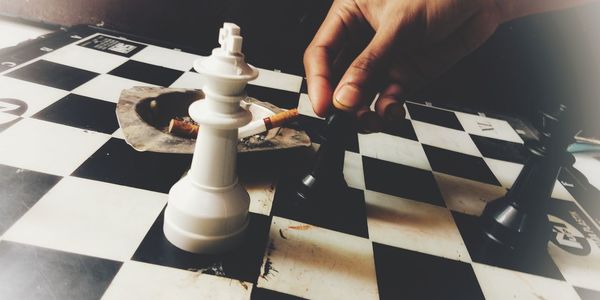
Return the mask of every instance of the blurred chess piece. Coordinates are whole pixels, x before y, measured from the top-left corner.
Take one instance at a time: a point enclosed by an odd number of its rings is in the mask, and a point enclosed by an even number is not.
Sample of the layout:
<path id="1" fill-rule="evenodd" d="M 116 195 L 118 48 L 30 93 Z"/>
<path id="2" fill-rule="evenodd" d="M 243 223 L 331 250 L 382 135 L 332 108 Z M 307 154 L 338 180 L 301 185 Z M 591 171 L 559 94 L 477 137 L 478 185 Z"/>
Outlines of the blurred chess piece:
<path id="1" fill-rule="evenodd" d="M 539 126 L 540 137 L 539 141 L 528 142 L 525 146 L 530 155 L 521 172 L 512 187 L 505 196 L 488 203 L 481 217 L 482 225 L 486 235 L 494 242 L 509 248 L 509 249 L 546 247 L 552 231 L 547 215 L 549 201 L 559 172 L 562 166 L 571 165 L 574 161 L 574 157 L 565 150 L 574 140 L 574 136 L 577 132 L 575 120 L 565 106 L 562 105 L 552 114 L 542 112 Z"/>

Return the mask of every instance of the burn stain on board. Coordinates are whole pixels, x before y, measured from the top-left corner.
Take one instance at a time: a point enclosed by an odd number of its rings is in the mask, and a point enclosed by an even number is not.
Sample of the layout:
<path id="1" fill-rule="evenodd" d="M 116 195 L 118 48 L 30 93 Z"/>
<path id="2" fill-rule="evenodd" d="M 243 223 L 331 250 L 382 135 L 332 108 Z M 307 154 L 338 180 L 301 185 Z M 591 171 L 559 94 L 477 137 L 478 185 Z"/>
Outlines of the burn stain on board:
<path id="1" fill-rule="evenodd" d="M 267 276 L 268 276 L 274 272 L 278 273 L 278 272 L 273 266 L 273 264 L 270 258 L 268 256 L 267 258 L 264 267 L 263 273 L 261 276 L 263 279 L 268 280 Z"/>
<path id="2" fill-rule="evenodd" d="M 287 238 L 284 234 L 282 229 L 279 229 L 279 234 L 281 237 L 282 238 L 287 240 Z"/>
<path id="3" fill-rule="evenodd" d="M 245 282 L 241 280 L 238 280 L 238 281 L 242 287 L 243 288 L 246 290 L 250 289 L 249 288 L 248 284 Z"/>
<path id="4" fill-rule="evenodd" d="M 188 271 L 195 272 L 201 274 L 205 274 L 219 276 L 226 276 L 222 263 L 215 263 L 205 268 L 201 268 L 195 269 L 197 268 L 192 268 L 188 269 Z"/>
<path id="5" fill-rule="evenodd" d="M 267 250 L 266 260 L 263 267 L 263 271 L 261 277 L 266 280 L 268 281 L 268 276 L 274 272 L 277 273 L 279 272 L 273 267 L 273 263 L 270 257 L 272 254 L 272 252 L 276 250 L 276 249 L 273 242 L 271 242 L 268 247 Z"/>

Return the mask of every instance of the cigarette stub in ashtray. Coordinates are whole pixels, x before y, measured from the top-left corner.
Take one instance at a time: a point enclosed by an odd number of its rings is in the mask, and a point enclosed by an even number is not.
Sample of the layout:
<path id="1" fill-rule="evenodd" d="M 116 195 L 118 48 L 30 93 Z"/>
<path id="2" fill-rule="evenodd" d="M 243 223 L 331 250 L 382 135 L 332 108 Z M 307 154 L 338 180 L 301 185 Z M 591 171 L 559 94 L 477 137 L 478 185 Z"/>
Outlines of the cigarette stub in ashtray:
<path id="1" fill-rule="evenodd" d="M 148 151 L 162 153 L 171 153 L 190 154 L 194 152 L 196 138 L 192 137 L 182 137 L 168 132 L 171 119 L 192 121 L 188 114 L 189 107 L 193 102 L 204 99 L 203 90 L 140 86 L 123 90 L 117 104 L 117 118 L 126 142 L 137 151 Z M 282 126 L 274 130 L 270 130 L 265 133 L 253 135 L 239 140 L 237 147 L 240 153 L 248 152 L 269 151 L 310 146 L 311 142 L 306 132 L 298 129 L 294 126 Z M 279 126 L 275 115 L 286 111 L 268 102 L 260 101 L 250 96 L 243 100 L 242 107 L 250 111 L 254 120 L 262 120 L 269 116 L 274 126 Z"/>
<path id="2" fill-rule="evenodd" d="M 268 131 L 273 128 L 277 128 L 294 119 L 299 115 L 297 109 L 292 109 L 290 110 L 284 111 L 271 116 L 255 120 L 244 126 L 238 129 L 238 138 L 241 139 Z M 171 119 L 168 129 L 169 133 L 182 137 L 194 138 L 198 135 L 199 126 L 193 120 L 179 119 Z"/>

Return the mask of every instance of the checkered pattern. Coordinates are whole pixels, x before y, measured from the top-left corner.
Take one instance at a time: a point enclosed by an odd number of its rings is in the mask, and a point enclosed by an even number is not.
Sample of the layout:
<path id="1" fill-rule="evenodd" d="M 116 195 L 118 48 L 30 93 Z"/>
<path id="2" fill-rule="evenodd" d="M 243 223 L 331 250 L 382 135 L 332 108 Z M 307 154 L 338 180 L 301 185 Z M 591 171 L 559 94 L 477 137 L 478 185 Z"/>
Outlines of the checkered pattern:
<path id="1" fill-rule="evenodd" d="M 524 162 L 523 141 L 506 121 L 407 102 L 407 119 L 379 134 L 359 134 L 347 147 L 343 172 L 350 189 L 333 192 L 312 204 L 294 198 L 294 182 L 302 163 L 290 166 L 291 153 L 239 157 L 240 177 L 251 195 L 250 222 L 245 243 L 232 252 L 220 255 L 195 255 L 177 249 L 166 240 L 162 232 L 163 213 L 169 189 L 189 167 L 191 156 L 135 152 L 122 138 L 114 113 L 120 90 L 136 85 L 156 85 L 190 88 L 202 87 L 201 78 L 190 68 L 197 55 L 96 32 L 73 35 L 65 31 L 67 45 L 0 73 L 0 284 L 0 298 L 15 299 L 35 298 L 118 299 L 128 298 L 343 299 L 505 299 L 509 298 L 590 299 L 600 296 L 600 251 L 598 227 L 560 182 L 553 191 L 550 218 L 556 235 L 546 251 L 533 259 L 502 255 L 487 247 L 477 221 L 486 203 L 503 195 L 514 182 Z M 262 69 L 259 77 L 248 86 L 248 95 L 287 108 L 297 107 L 302 115 L 298 122 L 316 142 L 324 121 L 315 115 L 306 94 L 306 83 L 301 77 Z"/>

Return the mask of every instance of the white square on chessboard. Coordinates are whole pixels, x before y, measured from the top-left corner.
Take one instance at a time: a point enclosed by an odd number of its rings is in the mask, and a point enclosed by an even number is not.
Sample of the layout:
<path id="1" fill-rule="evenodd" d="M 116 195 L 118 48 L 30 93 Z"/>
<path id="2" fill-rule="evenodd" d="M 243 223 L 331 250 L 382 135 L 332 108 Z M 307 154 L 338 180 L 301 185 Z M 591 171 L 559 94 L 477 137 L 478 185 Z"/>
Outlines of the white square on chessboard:
<path id="1" fill-rule="evenodd" d="M 582 232 L 569 223 L 553 215 L 548 215 L 549 221 L 555 223 L 565 225 L 560 231 L 553 229 L 557 241 L 562 244 L 562 248 L 556 245 L 554 242 L 548 243 L 548 252 L 554 262 L 567 282 L 573 285 L 593 290 L 600 291 L 600 244 L 597 236 L 590 238 L 593 234 L 592 224 L 587 223 L 577 212 L 571 210 L 570 214 L 576 219 L 585 230 L 587 226 L 587 232 Z M 578 250 L 580 251 L 589 247 L 589 252 L 582 255 L 576 255 L 566 249 Z M 588 243 L 584 246 L 582 243 Z"/>
<path id="2" fill-rule="evenodd" d="M 251 283 L 205 274 L 134 261 L 126 261 L 122 266 L 101 299 L 217 299 L 249 299 L 251 290 Z"/>
<path id="3" fill-rule="evenodd" d="M 0 76 L 0 98 L 6 98 L 24 101 L 27 105 L 27 109 L 22 116 L 26 117 L 31 116 L 69 94 L 69 92 L 54 88 L 29 82 L 3 76 Z M 17 107 L 0 100 L 0 111 L 9 111 Z"/>
<path id="4" fill-rule="evenodd" d="M 504 188 L 498 186 L 449 175 L 437 172 L 432 172 L 437 183 L 446 206 L 452 210 L 463 213 L 475 216 L 480 216 L 487 202 L 497 199 L 505 195 L 506 191 Z"/>
<path id="5" fill-rule="evenodd" d="M 250 202 L 249 211 L 255 213 L 264 215 L 269 216 L 271 211 L 273 201 L 276 190 L 276 179 L 274 175 L 273 177 L 269 178 L 265 178 L 242 181 L 241 183 L 248 193 L 250 197 Z"/>
<path id="6" fill-rule="evenodd" d="M 264 87 L 289 91 L 295 93 L 299 93 L 302 83 L 302 77 L 295 75 L 280 72 L 259 68 L 259 73 L 258 77 L 254 80 L 249 82 L 251 84 Z"/>
<path id="7" fill-rule="evenodd" d="M 396 163 L 426 170 L 431 170 L 430 164 L 421 144 L 419 142 L 391 135 L 383 133 L 373 133 L 369 134 L 359 134 L 358 138 L 360 153 L 363 155 L 378 159 Z"/>
<path id="8" fill-rule="evenodd" d="M 346 182 L 348 186 L 354 188 L 364 190 L 365 188 L 364 172 L 363 168 L 362 157 L 361 155 L 350 151 L 345 151 L 344 165 L 343 170 L 343 174 Z"/>
<path id="9" fill-rule="evenodd" d="M 452 151 L 480 157 L 482 156 L 480 152 L 470 137 L 466 132 L 422 122 L 415 120 L 411 120 L 413 126 L 418 139 L 421 143 Z"/>
<path id="10" fill-rule="evenodd" d="M 521 164 L 509 162 L 488 158 L 484 158 L 486 163 L 492 172 L 504 187 L 510 189 L 517 178 L 523 167 L 523 165 Z M 552 197 L 558 199 L 569 201 L 575 201 L 574 197 L 570 194 L 562 184 L 557 180 L 555 183 L 551 196 Z"/>
<path id="11" fill-rule="evenodd" d="M 43 197 L 20 219 L 5 233 L 4 239 L 12 241 L 97 257 L 120 261 L 124 261 L 130 259 L 166 203 L 168 195 L 159 193 L 91 180 L 72 177 L 65 177 Z"/>
<path id="12" fill-rule="evenodd" d="M 102 74 L 73 90 L 73 93 L 105 101 L 117 103 L 123 90 L 131 88 L 135 86 L 157 86 L 151 84 L 128 79 L 108 74 Z"/>
<path id="13" fill-rule="evenodd" d="M 307 94 L 302 93 L 299 98 L 298 109 L 299 114 L 316 118 L 321 119 L 325 119 L 320 117 L 314 112 L 312 105 L 309 98 Z"/>
<path id="14" fill-rule="evenodd" d="M 137 61 L 173 69 L 183 71 L 189 71 L 193 66 L 194 61 L 202 56 L 171 49 L 149 45 L 131 57 L 131 59 Z"/>
<path id="15" fill-rule="evenodd" d="M 168 87 L 174 88 L 195 89 L 202 89 L 204 85 L 204 83 L 203 76 L 197 73 L 193 72 L 185 72 L 174 82 Z"/>
<path id="16" fill-rule="evenodd" d="M 473 263 L 472 266 L 485 298 L 490 300 L 497 299 L 549 299 L 563 300 L 572 299 L 580 299 L 572 286 L 566 282 L 534 275 L 490 266 L 477 263 Z"/>
<path id="17" fill-rule="evenodd" d="M 410 114 L 406 105 L 406 103 L 403 103 L 403 107 L 405 111 L 405 118 L 411 120 L 411 118 Z"/>
<path id="18" fill-rule="evenodd" d="M 258 281 L 257 286 L 309 299 L 378 299 L 378 292 L 372 244 L 370 240 L 277 217 L 273 217 L 269 235 L 269 241 Z M 264 271 L 267 264 L 270 268 L 270 272 Z"/>
<path id="19" fill-rule="evenodd" d="M 0 112 L 0 126 L 7 123 L 11 122 L 19 118 L 20 117 L 12 114 L 5 113 L 1 111 Z M 0 105 L 2 105 L 1 103 Z"/>
<path id="20" fill-rule="evenodd" d="M 0 133 L 0 163 L 15 167 L 63 176 L 70 174 L 111 137 L 109 135 L 39 120 L 25 118 Z"/>
<path id="21" fill-rule="evenodd" d="M 392 246 L 443 257 L 466 262 L 471 262 L 469 254 L 451 214 L 448 209 L 426 203 L 419 202 L 367 190 L 365 196 L 369 236 L 372 241 Z"/>
<path id="22" fill-rule="evenodd" d="M 127 61 L 128 58 L 109 53 L 104 52 L 87 48 L 73 44 L 59 49 L 49 53 L 43 56 L 42 59 L 65 65 L 98 73 L 106 73 L 112 70 Z"/>
<path id="23" fill-rule="evenodd" d="M 503 120 L 495 119 L 472 114 L 470 114 L 459 112 L 455 112 L 456 116 L 466 132 L 477 135 L 492 138 L 523 144 L 522 140 L 509 123 Z"/>
<path id="24" fill-rule="evenodd" d="M 123 131 L 121 128 L 119 128 L 116 130 L 110 135 L 115 138 L 122 139 L 124 140 L 125 138 Z"/>

